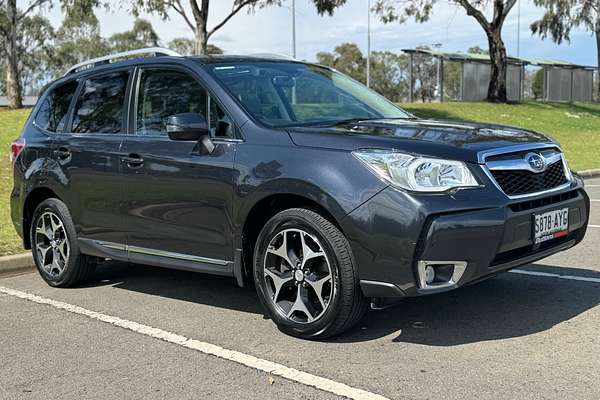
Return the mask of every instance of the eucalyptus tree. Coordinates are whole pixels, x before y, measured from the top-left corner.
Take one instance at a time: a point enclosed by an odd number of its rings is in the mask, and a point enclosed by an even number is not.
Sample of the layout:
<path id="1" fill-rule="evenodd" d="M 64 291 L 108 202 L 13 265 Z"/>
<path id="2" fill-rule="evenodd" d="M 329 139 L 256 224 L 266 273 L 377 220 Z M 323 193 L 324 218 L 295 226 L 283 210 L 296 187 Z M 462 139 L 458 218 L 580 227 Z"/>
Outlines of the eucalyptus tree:
<path id="1" fill-rule="evenodd" d="M 0 42 L 2 45 L 2 55 L 5 61 L 5 89 L 8 100 L 8 108 L 18 108 L 22 107 L 22 91 L 21 72 L 20 65 L 22 65 L 21 57 L 27 53 L 22 53 L 23 45 L 18 40 L 25 37 L 24 32 L 32 28 L 32 24 L 37 23 L 31 20 L 31 16 L 42 7 L 50 5 L 51 0 L 32 0 L 26 4 L 24 8 L 18 9 L 16 0 L 0 0 Z"/>
<path id="2" fill-rule="evenodd" d="M 159 15 L 164 19 L 168 19 L 173 15 L 177 15 L 182 18 L 194 35 L 194 54 L 203 54 L 207 53 L 208 47 L 208 39 L 224 26 L 236 15 L 242 11 L 252 12 L 258 9 L 270 6 L 281 6 L 284 0 L 229 0 L 231 7 L 224 17 L 211 27 L 209 28 L 208 24 L 210 12 L 210 6 L 214 5 L 218 1 L 202 0 L 131 0 L 132 11 L 136 16 L 142 12 L 155 13 Z M 347 0 L 311 0 L 320 14 L 327 13 L 331 14 L 335 8 L 344 4 Z M 219 0 L 219 4 L 224 3 L 224 0 Z"/>
<path id="3" fill-rule="evenodd" d="M 490 81 L 487 94 L 487 101 L 507 102 L 507 87 L 506 83 L 507 61 L 507 52 L 502 36 L 502 30 L 507 17 L 518 0 L 448 0 L 449 4 L 454 4 L 464 9 L 467 15 L 471 17 L 478 23 L 485 33 L 488 43 L 488 48 L 491 65 Z M 411 18 L 420 23 L 428 21 L 433 12 L 434 7 L 440 0 L 377 0 L 375 4 L 374 9 L 384 23 L 388 23 L 396 21 L 401 23 Z M 491 18 L 486 17 L 487 11 L 491 11 Z"/>
<path id="4" fill-rule="evenodd" d="M 544 39 L 550 36 L 553 41 L 559 44 L 565 41 L 570 43 L 570 35 L 572 30 L 576 28 L 583 28 L 595 36 L 597 56 L 597 66 L 600 66 L 600 0 L 533 0 L 536 5 L 545 9 L 543 17 L 531 24 L 531 29 L 534 34 L 538 34 Z M 598 87 L 597 89 L 600 93 L 600 79 L 598 79 Z"/>

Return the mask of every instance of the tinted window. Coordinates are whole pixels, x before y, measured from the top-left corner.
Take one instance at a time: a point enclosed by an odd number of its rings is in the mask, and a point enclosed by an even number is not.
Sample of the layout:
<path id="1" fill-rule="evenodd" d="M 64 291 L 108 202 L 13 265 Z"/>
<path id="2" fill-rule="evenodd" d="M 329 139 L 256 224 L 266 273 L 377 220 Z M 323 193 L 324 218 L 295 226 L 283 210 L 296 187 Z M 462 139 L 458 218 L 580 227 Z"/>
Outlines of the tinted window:
<path id="1" fill-rule="evenodd" d="M 86 80 L 83 87 L 76 104 L 73 120 L 72 131 L 76 133 L 120 133 L 123 129 L 123 110 L 128 76 L 128 72 L 119 72 L 111 74 L 93 78 Z"/>
<path id="2" fill-rule="evenodd" d="M 141 135 L 154 135 L 167 136 L 166 125 L 168 117 L 180 113 L 197 113 L 207 119 L 207 93 L 192 77 L 182 72 L 173 70 L 156 70 L 143 70 L 141 77 L 137 110 L 136 134 Z"/>
<path id="3" fill-rule="evenodd" d="M 77 81 L 71 81 L 55 88 L 51 90 L 45 98 L 36 116 L 35 121 L 36 125 L 50 132 L 63 132 L 66 125 L 67 119 L 67 115 L 70 104 L 78 85 Z"/>
<path id="4" fill-rule="evenodd" d="M 190 75 L 182 71 L 163 69 L 149 69 L 142 72 L 140 81 L 136 123 L 136 135 L 167 136 L 166 123 L 169 116 L 181 113 L 198 113 L 206 119 L 213 136 L 229 137 L 233 136 L 233 131 L 231 121 L 215 101 L 211 101 L 206 90 Z"/>
<path id="5" fill-rule="evenodd" d="M 253 117 L 270 126 L 284 126 L 317 125 L 355 119 L 407 118 L 409 115 L 377 93 L 344 75 L 322 67 L 298 63 L 274 63 L 265 62 L 259 63 L 221 64 L 208 68 Z"/>

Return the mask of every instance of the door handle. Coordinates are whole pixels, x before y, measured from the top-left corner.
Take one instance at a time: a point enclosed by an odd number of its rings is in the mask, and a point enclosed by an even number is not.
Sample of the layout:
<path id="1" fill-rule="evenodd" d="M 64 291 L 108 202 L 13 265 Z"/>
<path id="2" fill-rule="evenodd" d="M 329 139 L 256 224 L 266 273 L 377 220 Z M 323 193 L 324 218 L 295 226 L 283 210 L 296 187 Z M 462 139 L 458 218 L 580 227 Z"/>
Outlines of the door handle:
<path id="1" fill-rule="evenodd" d="M 69 158 L 71 155 L 71 153 L 68 148 L 64 147 L 59 147 L 58 149 L 54 150 L 54 154 L 61 160 L 65 160 Z"/>
<path id="2" fill-rule="evenodd" d="M 143 158 L 136 154 L 130 154 L 127 156 L 122 158 L 122 161 L 127 164 L 130 168 L 137 168 L 142 166 L 144 161 Z"/>

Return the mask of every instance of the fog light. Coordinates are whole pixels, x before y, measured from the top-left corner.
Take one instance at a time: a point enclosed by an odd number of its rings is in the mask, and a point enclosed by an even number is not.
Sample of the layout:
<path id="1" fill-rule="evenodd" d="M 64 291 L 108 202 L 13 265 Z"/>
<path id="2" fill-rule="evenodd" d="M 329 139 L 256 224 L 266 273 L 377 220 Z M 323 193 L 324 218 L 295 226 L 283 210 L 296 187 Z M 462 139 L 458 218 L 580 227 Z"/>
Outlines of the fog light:
<path id="1" fill-rule="evenodd" d="M 434 281 L 435 277 L 435 270 L 433 266 L 429 265 L 428 264 L 425 268 L 425 280 L 427 284 L 430 284 Z"/>
<path id="2" fill-rule="evenodd" d="M 467 262 L 461 261 L 428 261 L 422 260 L 417 263 L 418 283 L 420 290 L 437 290 L 455 287 L 458 283 L 467 268 Z"/>

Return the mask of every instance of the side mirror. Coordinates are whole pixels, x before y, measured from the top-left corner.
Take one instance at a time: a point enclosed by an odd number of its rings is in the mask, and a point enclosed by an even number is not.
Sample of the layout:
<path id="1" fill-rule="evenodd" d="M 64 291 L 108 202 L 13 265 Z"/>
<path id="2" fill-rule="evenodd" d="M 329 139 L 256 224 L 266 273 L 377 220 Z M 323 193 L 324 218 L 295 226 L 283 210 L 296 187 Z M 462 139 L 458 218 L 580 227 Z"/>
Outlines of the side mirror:
<path id="1" fill-rule="evenodd" d="M 167 134 L 171 140 L 182 141 L 198 141 L 204 136 L 208 136 L 209 134 L 208 124 L 204 117 L 196 113 L 180 113 L 168 117 L 166 125 Z"/>

